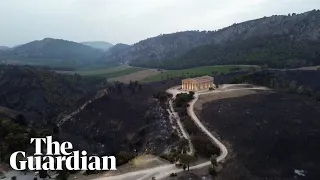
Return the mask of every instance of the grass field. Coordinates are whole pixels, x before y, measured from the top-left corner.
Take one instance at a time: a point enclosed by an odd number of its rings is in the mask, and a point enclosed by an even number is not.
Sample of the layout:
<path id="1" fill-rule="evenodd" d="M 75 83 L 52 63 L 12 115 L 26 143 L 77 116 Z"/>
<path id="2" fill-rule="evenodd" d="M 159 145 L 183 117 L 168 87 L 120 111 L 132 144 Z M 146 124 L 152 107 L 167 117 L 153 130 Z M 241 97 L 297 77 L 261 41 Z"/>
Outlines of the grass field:
<path id="1" fill-rule="evenodd" d="M 92 68 L 88 69 L 84 69 L 73 71 L 55 71 L 59 73 L 74 74 L 76 73 L 84 76 L 98 75 L 101 75 L 111 73 L 113 72 L 125 70 L 130 68 L 130 67 L 126 65 L 123 65 L 119 66 L 106 66 Z"/>
<path id="2" fill-rule="evenodd" d="M 144 70 L 143 68 L 131 67 L 123 70 L 122 70 L 111 72 L 105 74 L 95 75 L 98 76 L 102 76 L 108 78 L 113 78 L 127 75 L 137 72 Z"/>
<path id="3" fill-rule="evenodd" d="M 129 83 L 131 81 L 141 81 L 146 78 L 151 76 L 159 74 L 161 71 L 154 69 L 147 69 L 143 70 L 136 72 L 121 76 L 119 76 L 114 78 L 110 78 L 107 80 L 111 82 L 113 81 L 117 81 L 125 83 Z"/>
<path id="4" fill-rule="evenodd" d="M 162 73 L 145 78 L 143 81 L 148 82 L 154 82 L 163 80 L 176 77 L 190 77 L 208 75 L 212 75 L 217 74 L 226 73 L 234 71 L 253 71 L 253 69 L 258 70 L 261 68 L 259 66 L 241 65 L 226 65 L 224 66 L 206 66 L 188 69 L 176 70 L 169 70 Z"/>
<path id="5" fill-rule="evenodd" d="M 66 74 L 75 74 L 75 73 L 79 74 L 83 76 L 97 76 L 101 77 L 112 78 L 126 75 L 137 72 L 145 69 L 142 68 L 132 67 L 126 65 L 122 65 L 120 66 L 102 67 L 96 67 L 96 69 L 86 70 L 68 71 L 57 71 L 55 72 Z"/>

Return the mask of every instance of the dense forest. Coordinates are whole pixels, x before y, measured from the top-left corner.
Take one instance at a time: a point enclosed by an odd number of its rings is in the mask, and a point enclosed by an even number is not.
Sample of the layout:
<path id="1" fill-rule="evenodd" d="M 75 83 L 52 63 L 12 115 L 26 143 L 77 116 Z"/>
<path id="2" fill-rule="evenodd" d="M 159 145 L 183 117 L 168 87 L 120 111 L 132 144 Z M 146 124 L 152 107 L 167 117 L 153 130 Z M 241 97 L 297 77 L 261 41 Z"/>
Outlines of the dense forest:
<path id="1" fill-rule="evenodd" d="M 175 59 L 159 60 L 149 61 L 139 60 L 132 62 L 132 65 L 141 66 L 145 66 L 154 68 L 173 69 L 180 69 L 189 68 L 197 66 L 215 65 L 234 64 L 263 65 L 267 65 L 273 68 L 292 68 L 304 66 L 320 65 L 320 41 L 305 40 L 299 41 L 292 39 L 288 36 L 279 36 L 263 37 L 255 37 L 244 40 L 236 41 L 220 45 L 209 45 L 201 46 L 190 51 L 180 58 Z"/>

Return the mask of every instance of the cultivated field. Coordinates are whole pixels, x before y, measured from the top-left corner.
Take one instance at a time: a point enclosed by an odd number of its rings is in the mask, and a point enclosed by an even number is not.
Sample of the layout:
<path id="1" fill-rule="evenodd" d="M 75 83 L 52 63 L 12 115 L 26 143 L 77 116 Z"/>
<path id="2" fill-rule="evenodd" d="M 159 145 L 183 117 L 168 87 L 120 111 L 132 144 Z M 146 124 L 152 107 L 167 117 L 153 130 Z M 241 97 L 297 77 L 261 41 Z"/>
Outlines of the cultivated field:
<path id="1" fill-rule="evenodd" d="M 271 179 L 275 180 L 304 179 L 318 179 L 320 176 L 320 158 L 319 154 L 320 146 L 320 123 L 319 119 L 320 113 L 317 109 L 319 103 L 306 98 L 290 94 L 285 94 L 268 91 L 239 90 L 237 91 L 227 92 L 202 96 L 195 107 L 203 122 L 225 142 L 230 143 L 230 158 L 224 166 L 223 170 L 219 174 L 217 179 L 222 180 L 226 179 L 230 180 L 247 179 Z M 295 172 L 302 172 L 306 177 L 300 176 Z"/>
<path id="2" fill-rule="evenodd" d="M 196 76 L 211 75 L 215 75 L 223 73 L 233 72 L 244 71 L 250 71 L 259 70 L 260 68 L 259 66 L 241 65 L 226 65 L 224 66 L 206 66 L 188 69 L 176 70 L 169 70 L 156 75 L 151 76 L 144 79 L 145 82 L 150 82 L 159 81 L 171 78 L 180 77 L 191 77 Z"/>
<path id="3" fill-rule="evenodd" d="M 55 71 L 59 73 L 72 74 L 79 74 L 83 76 L 98 76 L 102 77 L 111 78 L 122 76 L 140 71 L 144 70 L 143 68 L 133 67 L 132 67 L 125 65 L 120 65 L 122 66 L 103 67 L 96 67 L 96 69 L 92 69 L 92 66 L 90 69 L 86 69 L 74 71 Z"/>
<path id="4" fill-rule="evenodd" d="M 131 81 L 141 81 L 151 76 L 155 76 L 161 73 L 162 72 L 155 69 L 146 69 L 144 70 L 138 71 L 121 76 L 116 76 L 115 78 L 111 78 L 107 80 L 110 81 L 117 81 L 125 83 L 129 83 Z"/>

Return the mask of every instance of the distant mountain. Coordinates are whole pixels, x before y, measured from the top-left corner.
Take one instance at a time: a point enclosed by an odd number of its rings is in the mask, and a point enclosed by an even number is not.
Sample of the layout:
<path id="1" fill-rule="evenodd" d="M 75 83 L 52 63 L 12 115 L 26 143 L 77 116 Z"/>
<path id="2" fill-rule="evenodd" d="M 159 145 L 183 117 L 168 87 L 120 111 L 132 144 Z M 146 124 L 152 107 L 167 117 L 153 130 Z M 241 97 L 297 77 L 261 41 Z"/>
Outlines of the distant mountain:
<path id="1" fill-rule="evenodd" d="M 106 52 L 105 53 L 100 60 L 100 62 L 105 62 L 115 64 L 121 63 L 125 63 L 126 61 L 125 56 L 125 52 L 132 46 L 125 44 L 117 44 L 112 47 Z"/>
<path id="2" fill-rule="evenodd" d="M 113 57 L 113 61 L 129 61 L 131 65 L 135 66 L 156 67 L 163 67 L 167 68 L 164 64 L 172 60 L 178 59 L 184 56 L 189 56 L 191 52 L 204 53 L 203 51 L 192 50 L 201 46 L 210 45 L 214 45 L 215 48 L 236 42 L 241 46 L 241 42 L 246 40 L 251 41 L 250 39 L 255 38 L 286 37 L 286 39 L 290 39 L 296 42 L 303 41 L 320 41 L 320 10 L 314 10 L 302 14 L 276 15 L 270 17 L 266 17 L 241 23 L 230 26 L 217 31 L 189 31 L 163 35 L 147 39 L 139 42 L 131 46 L 122 52 L 117 52 L 122 55 L 114 54 L 107 55 Z M 196 61 L 202 61 L 201 59 L 196 58 L 185 63 L 186 64 L 192 61 L 192 66 L 197 66 Z M 175 66 L 174 68 L 182 68 L 187 66 Z M 210 48 L 207 49 L 206 54 L 211 52 Z M 206 64 L 215 64 L 214 60 Z M 290 58 L 299 58 L 297 56 Z M 183 60 L 179 60 L 180 64 Z M 191 56 L 198 56 L 195 54 Z"/>
<path id="3" fill-rule="evenodd" d="M 115 62 L 127 62 L 134 61 L 138 59 L 149 60 L 153 60 L 164 59 L 169 57 L 171 58 L 178 57 L 183 54 L 187 51 L 198 46 L 203 45 L 210 43 L 209 39 L 210 33 L 205 32 L 193 31 L 188 31 L 184 32 L 177 32 L 177 33 L 161 35 L 153 38 L 149 38 L 145 40 L 139 42 L 131 46 L 127 46 L 121 51 L 107 52 L 107 55 L 105 59 L 106 61 L 110 61 L 110 59 Z"/>
<path id="4" fill-rule="evenodd" d="M 10 50 L 0 54 L 0 60 L 6 60 L 15 62 L 19 62 L 21 64 L 42 65 L 55 66 L 59 65 L 62 66 L 66 66 L 75 67 L 87 64 L 99 58 L 103 55 L 103 51 L 79 43 L 58 39 L 46 38 L 42 40 L 34 41 L 29 43 L 18 46 Z"/>
<path id="5" fill-rule="evenodd" d="M 6 46 L 0 46 L 0 50 L 6 50 L 10 48 Z"/>
<path id="6" fill-rule="evenodd" d="M 98 49 L 105 51 L 106 51 L 112 47 L 114 45 L 108 42 L 100 41 L 91 41 L 89 42 L 82 42 L 82 44 L 89 46 L 93 48 Z"/>

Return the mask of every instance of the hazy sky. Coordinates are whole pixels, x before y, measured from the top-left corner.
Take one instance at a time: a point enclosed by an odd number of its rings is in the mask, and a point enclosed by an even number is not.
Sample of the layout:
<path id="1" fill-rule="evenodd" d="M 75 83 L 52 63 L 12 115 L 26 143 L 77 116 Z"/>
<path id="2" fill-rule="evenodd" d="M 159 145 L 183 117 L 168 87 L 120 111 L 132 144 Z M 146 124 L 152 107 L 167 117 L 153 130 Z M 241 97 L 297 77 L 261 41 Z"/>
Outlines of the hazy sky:
<path id="1" fill-rule="evenodd" d="M 0 0 L 0 45 L 4 45 L 11 46 L 49 37 L 77 41 L 88 41 L 97 40 L 108 41 L 112 43 L 124 43 L 131 44 L 143 39 L 161 34 L 187 30 L 215 30 L 236 23 L 252 19 L 278 14 L 299 13 L 320 8 L 320 0 Z"/>

